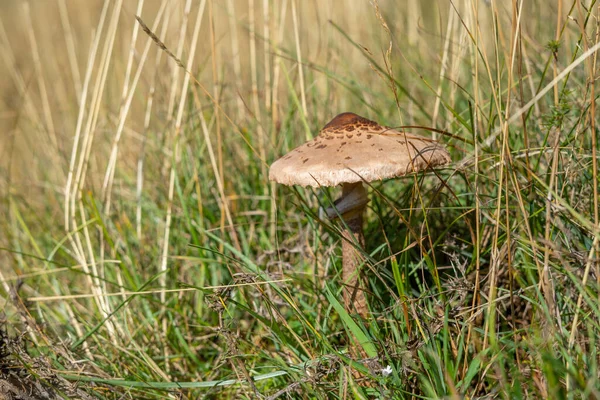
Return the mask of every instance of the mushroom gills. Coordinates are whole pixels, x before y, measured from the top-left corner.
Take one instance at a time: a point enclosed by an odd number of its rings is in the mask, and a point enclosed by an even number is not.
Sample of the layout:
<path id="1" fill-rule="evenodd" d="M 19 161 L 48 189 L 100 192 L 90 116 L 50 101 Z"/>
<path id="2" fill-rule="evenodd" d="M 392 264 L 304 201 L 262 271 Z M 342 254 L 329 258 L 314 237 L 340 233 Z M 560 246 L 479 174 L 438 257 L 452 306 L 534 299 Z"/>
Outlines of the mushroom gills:
<path id="1" fill-rule="evenodd" d="M 369 201 L 366 190 L 362 182 L 358 182 L 354 183 L 343 183 L 342 196 L 334 202 L 333 207 L 329 207 L 320 214 L 321 218 L 325 216 L 330 219 L 334 219 L 340 216 L 344 216 L 354 211 L 358 211 L 361 212 Z"/>

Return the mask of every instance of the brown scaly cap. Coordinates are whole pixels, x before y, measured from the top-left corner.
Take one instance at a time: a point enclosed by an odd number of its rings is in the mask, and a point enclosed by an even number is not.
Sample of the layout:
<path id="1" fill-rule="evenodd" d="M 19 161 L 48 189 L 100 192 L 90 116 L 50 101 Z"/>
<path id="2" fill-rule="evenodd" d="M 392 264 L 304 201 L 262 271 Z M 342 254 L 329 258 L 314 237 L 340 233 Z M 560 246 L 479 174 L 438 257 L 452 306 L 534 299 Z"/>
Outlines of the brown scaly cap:
<path id="1" fill-rule="evenodd" d="M 446 149 L 434 140 L 410 133 L 400 132 L 393 129 L 381 126 L 375 122 L 352 113 L 343 113 L 338 115 L 323 128 L 317 137 L 291 151 L 271 165 L 268 178 L 284 185 L 319 186 L 333 186 L 344 183 L 352 183 L 362 181 L 368 182 L 401 176 L 406 174 L 449 163 L 451 159 Z"/>

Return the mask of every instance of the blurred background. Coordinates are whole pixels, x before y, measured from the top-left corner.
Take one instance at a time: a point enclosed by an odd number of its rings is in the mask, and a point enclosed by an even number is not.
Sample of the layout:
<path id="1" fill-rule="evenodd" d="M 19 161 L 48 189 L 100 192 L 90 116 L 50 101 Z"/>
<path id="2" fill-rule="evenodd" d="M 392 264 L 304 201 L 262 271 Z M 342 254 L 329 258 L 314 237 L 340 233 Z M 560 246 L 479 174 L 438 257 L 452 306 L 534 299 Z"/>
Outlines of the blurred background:
<path id="1" fill-rule="evenodd" d="M 194 19 L 202 2 L 167 1 L 122 2 L 58 0 L 49 2 L 10 1 L 0 4 L 2 18 L 1 109 L 2 136 L 0 144 L 2 168 L 22 190 L 33 190 L 42 182 L 60 187 L 65 183 L 86 73 L 92 74 L 86 90 L 93 91 L 102 67 L 98 60 L 106 56 L 106 75 L 100 100 L 90 175 L 101 174 L 119 115 L 125 81 L 134 74 L 149 37 L 136 29 L 131 60 L 133 30 L 138 28 L 134 16 L 139 13 L 149 27 L 158 24 L 156 34 L 187 63 Z M 383 114 L 396 107 L 388 81 L 377 73 L 364 54 L 365 50 L 379 63 L 383 62 L 390 38 L 368 1 L 238 1 L 228 0 L 205 3 L 192 70 L 193 74 L 212 93 L 218 93 L 222 106 L 237 123 L 264 121 L 275 116 L 280 121 L 288 109 L 290 85 L 286 81 L 286 72 L 293 89 L 298 90 L 300 69 L 304 76 L 303 89 L 315 94 L 313 103 L 301 101 L 302 110 L 312 122 L 322 122 L 353 105 L 356 96 L 351 91 L 361 90 L 360 99 L 369 105 L 355 111 L 369 114 L 373 108 Z M 463 87 L 472 79 L 472 74 L 459 66 L 473 62 L 472 37 L 476 33 L 482 50 L 493 60 L 496 35 L 501 51 L 509 51 L 512 8 L 505 2 L 462 1 L 452 2 L 422 1 L 380 2 L 379 6 L 389 28 L 394 44 L 392 51 L 394 76 L 414 97 L 433 96 L 439 84 Z M 151 46 L 140 75 L 126 120 L 126 128 L 119 158 L 122 167 L 134 168 L 139 145 L 146 112 L 146 100 L 151 89 L 155 98 L 148 128 L 165 130 L 171 110 L 166 109 L 172 89 L 185 74 L 155 46 Z M 521 27 L 531 58 L 544 51 L 547 42 L 554 38 L 553 25 L 559 5 L 563 6 L 563 16 L 570 10 L 565 2 L 525 2 L 522 6 Z M 394 123 L 410 124 L 424 117 L 410 99 L 402 98 Z M 577 35 L 577 23 L 573 18 L 565 22 L 560 56 L 565 63 L 573 49 L 572 35 Z M 442 107 L 435 121 L 440 129 L 447 127 L 446 112 Z M 478 9 L 479 26 L 474 29 L 473 14 Z M 497 13 L 498 29 L 494 29 L 493 12 Z M 90 67 L 90 51 L 97 51 Z M 210 100 L 203 97 L 203 105 L 210 107 Z M 340 31 L 357 43 L 356 47 Z M 343 84 L 331 85 L 337 79 Z M 84 100 L 90 102 L 91 92 Z M 318 123 L 310 129 L 319 130 Z"/>

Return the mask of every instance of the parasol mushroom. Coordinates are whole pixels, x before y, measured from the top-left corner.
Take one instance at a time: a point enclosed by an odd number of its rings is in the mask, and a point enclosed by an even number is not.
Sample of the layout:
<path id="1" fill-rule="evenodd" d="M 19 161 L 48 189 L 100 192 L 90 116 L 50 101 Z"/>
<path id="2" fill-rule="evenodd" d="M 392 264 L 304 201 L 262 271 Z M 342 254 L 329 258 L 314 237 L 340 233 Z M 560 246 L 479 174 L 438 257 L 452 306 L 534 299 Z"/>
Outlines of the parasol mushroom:
<path id="1" fill-rule="evenodd" d="M 402 132 L 381 125 L 353 113 L 346 112 L 338 115 L 325 125 L 316 138 L 294 149 L 271 165 L 268 178 L 280 184 L 318 187 L 342 185 L 342 195 L 326 213 L 331 220 L 339 216 L 343 219 L 342 228 L 343 237 L 342 248 L 343 261 L 342 276 L 345 287 L 343 291 L 344 304 L 347 311 L 354 311 L 363 317 L 367 315 L 367 308 L 365 294 L 359 279 L 359 267 L 362 261 L 362 255 L 356 246 L 364 247 L 363 224 L 363 212 L 369 200 L 363 182 L 370 182 L 400 176 L 449 163 L 451 159 L 446 149 L 435 141 L 415 134 Z"/>

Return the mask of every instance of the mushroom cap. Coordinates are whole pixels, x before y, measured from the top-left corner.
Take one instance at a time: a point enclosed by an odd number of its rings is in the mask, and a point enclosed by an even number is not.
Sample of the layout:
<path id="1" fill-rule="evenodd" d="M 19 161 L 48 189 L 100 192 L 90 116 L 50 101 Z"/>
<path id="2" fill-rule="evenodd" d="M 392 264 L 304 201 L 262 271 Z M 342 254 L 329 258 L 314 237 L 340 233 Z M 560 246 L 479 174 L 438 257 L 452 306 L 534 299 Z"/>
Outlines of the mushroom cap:
<path id="1" fill-rule="evenodd" d="M 446 149 L 434 140 L 410 133 L 402 132 L 380 125 L 375 122 L 352 113 L 343 113 L 338 115 L 321 130 L 318 136 L 293 150 L 273 163 L 269 171 L 269 179 L 285 185 L 296 185 L 317 187 L 364 181 L 368 182 L 401 176 L 406 174 L 449 163 L 451 159 Z"/>

